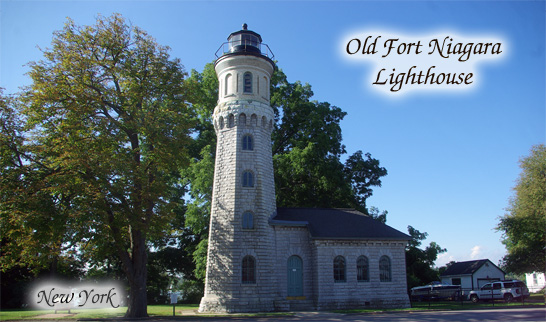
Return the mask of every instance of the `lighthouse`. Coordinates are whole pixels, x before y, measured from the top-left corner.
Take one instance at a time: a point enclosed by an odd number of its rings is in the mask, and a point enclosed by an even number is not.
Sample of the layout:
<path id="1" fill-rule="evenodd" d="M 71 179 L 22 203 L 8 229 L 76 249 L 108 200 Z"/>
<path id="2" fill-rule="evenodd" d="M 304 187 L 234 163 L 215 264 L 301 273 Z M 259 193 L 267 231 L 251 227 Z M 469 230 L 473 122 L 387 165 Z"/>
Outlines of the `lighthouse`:
<path id="1" fill-rule="evenodd" d="M 276 210 L 271 141 L 274 113 L 270 103 L 270 80 L 275 67 L 269 47 L 262 43 L 261 35 L 248 29 L 246 23 L 241 30 L 231 33 L 221 48 L 220 54 L 215 63 L 215 70 L 219 81 L 218 100 L 212 117 L 217 138 L 216 156 L 210 221 L 205 289 L 199 308 L 199 312 L 234 312 L 273 311 L 275 299 L 278 294 L 275 266 L 276 261 L 274 228 L 269 223 Z"/>
<path id="2" fill-rule="evenodd" d="M 248 312 L 351 309 L 367 307 L 388 308 L 409 307 L 409 301 L 406 286 L 405 248 L 411 237 L 354 209 L 342 208 L 276 208 L 271 138 L 274 112 L 270 104 L 270 82 L 275 66 L 272 53 L 259 34 L 250 30 L 245 23 L 242 29 L 230 34 L 227 42 L 220 47 L 215 66 L 219 83 L 218 100 L 213 113 L 214 126 L 217 137 L 216 156 L 209 233 L 206 278 L 204 294 L 199 307 L 199 312 Z"/>

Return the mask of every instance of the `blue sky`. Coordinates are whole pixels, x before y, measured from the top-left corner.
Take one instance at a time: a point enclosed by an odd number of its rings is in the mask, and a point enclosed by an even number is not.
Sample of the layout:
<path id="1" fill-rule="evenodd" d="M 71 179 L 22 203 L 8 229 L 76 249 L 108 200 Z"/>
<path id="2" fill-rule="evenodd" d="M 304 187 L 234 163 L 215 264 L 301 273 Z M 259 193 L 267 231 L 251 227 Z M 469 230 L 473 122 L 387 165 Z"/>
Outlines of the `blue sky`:
<path id="1" fill-rule="evenodd" d="M 344 142 L 350 155 L 357 150 L 371 153 L 389 172 L 381 188 L 376 188 L 368 204 L 389 212 L 386 223 L 406 233 L 408 224 L 430 235 L 425 243 L 434 241 L 449 250 L 436 261 L 439 266 L 451 260 L 459 261 L 486 258 L 496 263 L 506 253 L 499 233 L 493 230 L 503 213 L 519 173 L 518 160 L 529 152 L 532 145 L 546 142 L 545 89 L 545 25 L 546 9 L 544 1 L 383 1 L 277 1 L 93 1 L 17 1 L 1 0 L 0 5 L 1 40 L 0 85 L 9 93 L 17 93 L 18 87 L 29 84 L 27 62 L 41 59 L 42 55 L 37 47 L 48 48 L 54 31 L 62 28 L 67 16 L 80 25 L 93 24 L 98 13 L 107 16 L 116 12 L 152 35 L 160 44 L 171 46 L 171 56 L 180 58 L 186 69 L 202 70 L 205 64 L 215 59 L 214 53 L 231 32 L 239 30 L 245 21 L 251 30 L 259 33 L 275 54 L 278 64 L 292 82 L 298 80 L 312 85 L 316 100 L 330 102 L 348 113 L 342 124 Z M 505 57 L 494 63 L 480 63 L 476 73 L 480 83 L 473 90 L 441 92 L 422 91 L 394 99 L 374 91 L 369 81 L 373 65 L 365 62 L 350 62 L 342 55 L 343 38 L 358 31 L 364 33 L 368 30 L 387 30 L 391 33 L 418 37 L 436 33 L 454 33 L 468 38 L 493 35 L 502 41 Z"/>

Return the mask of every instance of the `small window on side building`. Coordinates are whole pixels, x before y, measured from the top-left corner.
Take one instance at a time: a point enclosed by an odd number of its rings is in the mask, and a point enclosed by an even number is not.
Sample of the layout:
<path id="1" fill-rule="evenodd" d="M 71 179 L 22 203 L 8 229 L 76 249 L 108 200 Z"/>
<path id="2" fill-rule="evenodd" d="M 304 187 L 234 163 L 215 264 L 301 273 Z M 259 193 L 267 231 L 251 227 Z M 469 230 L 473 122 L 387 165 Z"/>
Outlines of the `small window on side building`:
<path id="1" fill-rule="evenodd" d="M 390 258 L 387 256 L 382 256 L 380 259 L 379 264 L 380 278 L 380 282 L 391 282 L 392 279 L 391 274 L 391 265 Z"/>
<path id="2" fill-rule="evenodd" d="M 359 256 L 357 260 L 357 281 L 360 282 L 369 282 L 369 267 L 368 258 L 365 256 Z"/>
<path id="3" fill-rule="evenodd" d="M 333 271 L 334 275 L 334 282 L 346 282 L 346 269 L 345 258 L 342 256 L 338 256 L 334 258 L 333 268 L 335 269 Z"/>

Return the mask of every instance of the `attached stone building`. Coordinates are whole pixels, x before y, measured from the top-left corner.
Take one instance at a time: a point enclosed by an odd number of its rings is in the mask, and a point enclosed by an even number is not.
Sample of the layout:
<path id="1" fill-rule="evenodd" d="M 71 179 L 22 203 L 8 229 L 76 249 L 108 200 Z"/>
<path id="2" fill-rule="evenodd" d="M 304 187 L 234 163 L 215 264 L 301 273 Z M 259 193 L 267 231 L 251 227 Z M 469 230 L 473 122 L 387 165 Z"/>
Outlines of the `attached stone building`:
<path id="1" fill-rule="evenodd" d="M 216 159 L 213 188 L 205 293 L 199 308 L 200 312 L 241 312 L 326 309 L 368 307 L 409 307 L 409 301 L 406 288 L 405 255 L 404 249 L 410 237 L 363 214 L 351 209 L 276 208 L 271 142 L 274 114 L 269 102 L 270 79 L 275 67 L 269 47 L 263 44 L 260 35 L 247 29 L 245 24 L 242 30 L 233 33 L 228 37 L 227 50 L 216 60 L 215 67 L 219 82 L 219 98 L 213 116 L 217 139 Z"/>

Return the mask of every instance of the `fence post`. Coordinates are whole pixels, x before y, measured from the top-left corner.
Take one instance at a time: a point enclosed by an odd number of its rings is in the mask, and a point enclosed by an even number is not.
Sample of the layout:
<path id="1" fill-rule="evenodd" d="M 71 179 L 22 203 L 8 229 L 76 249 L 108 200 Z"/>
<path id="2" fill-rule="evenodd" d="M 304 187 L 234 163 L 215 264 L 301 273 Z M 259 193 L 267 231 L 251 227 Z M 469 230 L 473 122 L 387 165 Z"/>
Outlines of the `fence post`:
<path id="1" fill-rule="evenodd" d="M 463 293 L 463 289 L 461 289 L 463 288 L 459 289 L 459 298 L 461 301 L 461 306 L 465 305 L 464 304 Z"/>
<path id="2" fill-rule="evenodd" d="M 428 307 L 430 311 L 431 303 L 431 289 L 428 290 L 428 296 L 429 294 L 428 299 Z"/>

